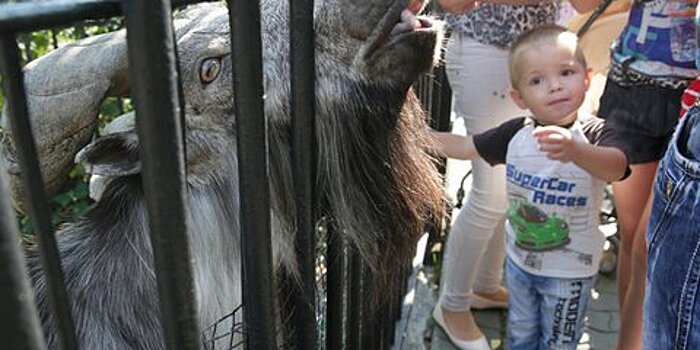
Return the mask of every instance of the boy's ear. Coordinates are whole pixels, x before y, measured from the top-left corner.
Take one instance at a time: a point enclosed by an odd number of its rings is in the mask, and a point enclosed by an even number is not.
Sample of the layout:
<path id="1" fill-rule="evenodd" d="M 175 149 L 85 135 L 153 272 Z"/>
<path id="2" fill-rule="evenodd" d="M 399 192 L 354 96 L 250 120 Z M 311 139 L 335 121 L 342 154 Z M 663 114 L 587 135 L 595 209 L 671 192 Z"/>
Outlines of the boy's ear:
<path id="1" fill-rule="evenodd" d="M 516 104 L 516 105 L 522 109 L 528 109 L 519 91 L 512 89 L 510 93 L 511 98 Z"/>
<path id="2" fill-rule="evenodd" d="M 590 83 L 594 74 L 593 69 L 589 67 L 590 68 L 586 68 L 585 76 L 585 80 L 584 81 L 586 90 L 587 92 L 590 86 Z"/>

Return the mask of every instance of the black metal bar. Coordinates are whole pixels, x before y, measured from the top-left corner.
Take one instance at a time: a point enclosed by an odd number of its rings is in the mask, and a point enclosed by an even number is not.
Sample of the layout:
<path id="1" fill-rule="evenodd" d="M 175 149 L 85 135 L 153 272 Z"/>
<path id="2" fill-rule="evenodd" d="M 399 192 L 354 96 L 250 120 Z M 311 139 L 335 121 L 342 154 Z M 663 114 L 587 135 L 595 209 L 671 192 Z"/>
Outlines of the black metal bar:
<path id="1" fill-rule="evenodd" d="M 434 121 L 433 127 L 441 131 L 447 131 L 450 127 L 450 120 L 452 97 L 452 91 L 447 78 L 444 66 L 440 66 L 435 68 L 434 69 L 434 77 L 431 101 L 431 113 L 430 118 L 433 123 Z"/>
<path id="2" fill-rule="evenodd" d="M 29 31 L 38 29 L 58 26 L 85 19 L 96 19 L 112 17 L 120 14 L 122 0 L 62 0 L 60 1 L 32 2 L 7 4 L 0 6 L 0 32 L 6 32 Z"/>
<path id="3" fill-rule="evenodd" d="M 421 103 L 421 104 L 426 111 L 427 109 L 427 101 L 425 100 L 423 92 L 425 83 L 424 82 L 425 80 L 423 75 L 422 75 L 413 83 L 412 88 Z"/>
<path id="4" fill-rule="evenodd" d="M 54 51 L 56 48 L 57 50 L 59 46 L 57 34 L 57 31 L 53 29 L 50 30 L 51 34 L 52 44 Z"/>
<path id="5" fill-rule="evenodd" d="M 161 320 L 168 349 L 200 349 L 200 344 L 190 254 L 188 244 L 187 221 L 185 211 L 185 175 L 184 142 L 182 137 L 181 110 L 178 93 L 174 41 L 170 4 L 168 0 L 155 1 L 126 1 L 124 9 L 128 37 L 131 89 L 136 111 L 142 163 L 142 176 L 149 217 L 149 222 L 160 301 Z"/>
<path id="6" fill-rule="evenodd" d="M 402 271 L 398 277 L 398 281 L 400 286 L 400 293 L 398 293 L 393 301 L 393 320 L 390 337 L 392 347 L 396 347 L 395 341 L 397 340 L 396 335 L 398 326 L 402 316 L 403 304 L 407 295 L 411 289 L 409 286 L 410 281 L 410 277 L 414 268 L 412 260 L 403 266 Z M 417 253 L 417 250 L 413 252 Z"/>
<path id="7" fill-rule="evenodd" d="M 243 290 L 246 348 L 255 350 L 276 349 L 276 336 L 274 314 L 275 296 L 272 279 L 270 205 L 268 162 L 267 125 L 263 108 L 261 21 L 259 1 L 229 1 L 231 44 L 233 55 L 233 69 L 234 95 L 239 166 L 243 270 Z"/>
<path id="8" fill-rule="evenodd" d="M 23 189 L 28 211 L 33 220 L 41 254 L 42 265 L 45 271 L 51 307 L 56 315 L 59 331 L 59 339 L 62 349 L 77 349 L 73 324 L 70 312 L 70 307 L 65 287 L 59 253 L 53 233 L 45 191 L 30 123 L 18 48 L 13 34 L 1 33 L 0 38 L 0 71 L 4 78 L 5 93 L 11 132 L 15 138 L 22 175 Z"/>
<path id="9" fill-rule="evenodd" d="M 2 310 L 2 317 L 0 317 L 0 338 L 5 349 L 19 349 L 36 350 L 45 349 L 46 345 L 43 339 L 40 323 L 34 301 L 34 293 L 30 285 L 23 257 L 18 243 L 19 231 L 17 227 L 15 215 L 9 203 L 10 194 L 7 185 L 3 163 L 0 159 L 0 310 Z"/>
<path id="10" fill-rule="evenodd" d="M 108 18 L 121 15 L 121 5 L 125 0 L 54 0 L 49 1 L 14 3 L 0 5 L 0 33 L 8 33 L 24 31 L 29 31 L 60 26 L 83 20 Z M 206 1 L 204 0 L 174 0 L 171 5 L 178 6 Z"/>
<path id="11" fill-rule="evenodd" d="M 327 311 L 326 332 L 326 349 L 331 350 L 339 350 L 343 349 L 343 313 L 344 297 L 345 263 L 345 259 L 346 254 L 343 253 L 344 242 L 332 223 L 329 223 L 327 227 L 328 231 L 327 235 L 328 239 L 327 262 L 328 262 L 326 304 Z"/>
<path id="12" fill-rule="evenodd" d="M 369 267 L 366 262 L 362 259 L 361 278 L 361 291 L 362 299 L 360 304 L 362 309 L 362 313 L 360 331 L 361 349 L 379 349 L 379 345 L 381 340 L 381 328 L 378 321 L 379 313 L 373 299 L 368 298 L 376 292 L 376 288 L 372 282 L 373 278 Z"/>
<path id="13" fill-rule="evenodd" d="M 315 179 L 315 70 L 313 16 L 313 0 L 289 0 L 290 12 L 289 30 L 290 34 L 291 112 L 293 143 L 293 172 L 296 200 L 296 216 L 297 228 L 295 240 L 296 255 L 298 259 L 300 274 L 300 283 L 293 285 L 291 298 L 294 308 L 293 322 L 294 326 L 294 336 L 297 349 L 314 348 L 317 333 L 315 315 L 315 225 L 316 217 L 314 189 Z"/>
<path id="14" fill-rule="evenodd" d="M 394 305 L 394 301 L 399 297 L 398 293 L 389 296 L 389 300 L 383 308 L 385 312 L 381 313 L 382 321 L 379 325 L 382 326 L 383 333 L 382 342 L 382 348 L 387 349 L 391 346 L 392 342 L 392 335 L 396 325 L 396 321 L 394 317 L 395 312 Z"/>
<path id="15" fill-rule="evenodd" d="M 425 108 L 427 114 L 430 115 L 431 111 L 433 97 L 431 93 L 432 93 L 432 86 L 434 81 L 432 75 L 432 70 L 431 72 L 425 73 L 420 80 L 421 81 L 420 88 L 420 92 L 419 97 L 423 103 L 423 107 Z"/>
<path id="16" fill-rule="evenodd" d="M 385 343 L 389 347 L 393 344 L 395 331 L 396 329 L 398 318 L 396 317 L 397 313 L 397 310 L 400 310 L 400 302 L 399 301 L 403 298 L 405 290 L 404 286 L 406 282 L 404 278 L 403 273 L 400 273 L 396 278 L 398 290 L 389 297 L 389 301 L 387 303 L 386 324 Z M 403 266 L 399 267 L 403 270 Z"/>
<path id="17" fill-rule="evenodd" d="M 351 248 L 348 249 L 349 259 L 349 283 L 347 287 L 348 293 L 346 306 L 347 322 L 347 333 L 346 342 L 348 350 L 357 350 L 361 349 L 360 345 L 361 341 L 361 322 L 363 311 L 362 284 L 363 266 L 361 258 L 358 252 Z"/>
<path id="18" fill-rule="evenodd" d="M 402 284 L 401 292 L 395 301 L 394 310 L 394 325 L 391 336 L 392 338 L 392 346 L 395 348 L 400 348 L 401 340 L 404 336 L 405 324 L 400 322 L 402 317 L 403 308 L 403 304 L 407 294 L 411 289 L 409 286 L 410 280 L 410 276 L 412 272 L 413 267 L 410 263 L 403 271 L 399 277 Z M 397 339 L 397 326 L 402 324 L 404 328 L 400 329 L 400 333 Z M 410 317 L 407 313 L 406 318 Z M 394 343 L 398 340 L 398 344 Z"/>
<path id="19" fill-rule="evenodd" d="M 450 118 L 452 106 L 452 91 L 446 73 L 444 65 L 433 68 L 434 76 L 430 110 L 429 123 L 432 128 L 439 131 L 450 131 Z M 426 251 L 423 262 L 427 267 L 433 265 L 433 259 L 435 255 L 432 250 L 433 246 L 442 240 L 444 226 L 439 222 L 426 224 L 426 231 L 429 233 Z M 446 170 L 446 159 L 442 158 L 438 166 L 438 170 L 444 175 Z M 448 205 L 448 211 L 451 218 L 451 207 Z"/>
<path id="20" fill-rule="evenodd" d="M 17 41 L 22 43 L 24 47 L 24 62 L 29 62 L 33 60 L 34 58 L 31 51 L 31 39 L 28 35 L 24 34 L 26 35 L 20 35 L 17 37 Z"/>

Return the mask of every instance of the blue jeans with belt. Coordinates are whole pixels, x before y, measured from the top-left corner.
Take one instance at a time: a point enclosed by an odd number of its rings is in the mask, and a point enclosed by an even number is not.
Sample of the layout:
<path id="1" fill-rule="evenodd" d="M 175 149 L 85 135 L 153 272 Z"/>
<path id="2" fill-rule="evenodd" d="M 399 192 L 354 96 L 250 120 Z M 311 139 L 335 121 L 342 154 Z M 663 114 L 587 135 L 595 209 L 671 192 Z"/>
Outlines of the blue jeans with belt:
<path id="1" fill-rule="evenodd" d="M 700 349 L 700 163 L 698 155 L 690 156 L 688 139 L 691 130 L 700 128 L 700 109 L 695 105 L 682 119 L 660 164 L 654 185 L 654 199 L 647 234 L 648 262 L 647 279 L 644 306 L 643 345 L 644 349 Z"/>

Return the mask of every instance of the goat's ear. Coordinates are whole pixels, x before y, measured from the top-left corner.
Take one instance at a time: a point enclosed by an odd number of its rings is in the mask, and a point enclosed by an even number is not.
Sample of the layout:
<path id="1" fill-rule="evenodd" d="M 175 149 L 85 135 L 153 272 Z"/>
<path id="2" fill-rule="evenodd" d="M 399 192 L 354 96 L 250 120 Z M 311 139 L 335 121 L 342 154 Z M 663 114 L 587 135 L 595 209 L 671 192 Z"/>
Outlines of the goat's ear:
<path id="1" fill-rule="evenodd" d="M 123 176 L 136 174 L 140 172 L 141 166 L 139 156 L 139 146 L 138 139 L 135 132 L 126 132 L 122 133 L 110 134 L 99 138 L 89 144 L 76 155 L 75 161 L 84 165 L 86 172 L 94 175 L 113 176 Z"/>

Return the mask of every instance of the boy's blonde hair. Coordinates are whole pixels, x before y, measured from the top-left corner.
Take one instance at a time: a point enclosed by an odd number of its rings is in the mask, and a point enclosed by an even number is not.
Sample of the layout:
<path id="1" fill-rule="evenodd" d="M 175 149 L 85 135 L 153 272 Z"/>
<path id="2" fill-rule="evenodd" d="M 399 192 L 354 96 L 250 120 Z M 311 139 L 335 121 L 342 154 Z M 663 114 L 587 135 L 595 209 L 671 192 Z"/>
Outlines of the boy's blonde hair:
<path id="1" fill-rule="evenodd" d="M 578 37 L 574 33 L 563 27 L 555 24 L 547 24 L 529 30 L 521 34 L 513 43 L 509 51 L 508 64 L 511 84 L 513 88 L 517 88 L 517 83 L 519 78 L 519 73 L 517 67 L 523 52 L 531 48 L 536 44 L 540 44 L 549 41 L 557 42 L 561 40 L 573 46 L 575 50 L 575 59 L 580 62 L 586 69 L 587 65 L 583 51 L 578 42 Z"/>

